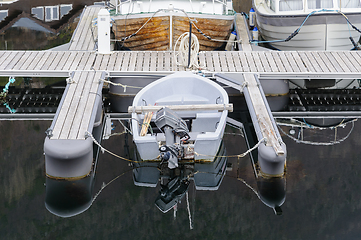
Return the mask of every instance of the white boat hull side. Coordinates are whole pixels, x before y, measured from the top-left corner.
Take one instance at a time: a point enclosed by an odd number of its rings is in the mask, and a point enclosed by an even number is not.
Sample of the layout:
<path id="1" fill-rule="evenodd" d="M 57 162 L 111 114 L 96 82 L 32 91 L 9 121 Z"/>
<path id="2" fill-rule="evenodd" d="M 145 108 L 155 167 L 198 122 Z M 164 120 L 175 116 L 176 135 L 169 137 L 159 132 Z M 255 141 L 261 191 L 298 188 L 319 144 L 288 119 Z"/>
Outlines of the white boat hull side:
<path id="1" fill-rule="evenodd" d="M 338 14 L 327 14 L 325 15 L 312 15 L 305 23 L 299 32 L 294 38 L 287 42 L 274 42 L 269 44 L 278 49 L 286 51 L 291 50 L 350 50 L 354 47 L 348 37 L 352 36 L 356 43 L 360 37 L 360 33 L 349 26 L 344 18 Z M 293 16 L 261 15 L 258 11 L 257 16 L 257 23 L 259 27 L 259 30 L 264 40 L 269 41 L 286 39 L 288 37 L 300 26 L 307 15 Z M 350 21 L 359 29 L 361 29 L 361 14 L 359 15 L 353 15 L 349 17 Z"/>

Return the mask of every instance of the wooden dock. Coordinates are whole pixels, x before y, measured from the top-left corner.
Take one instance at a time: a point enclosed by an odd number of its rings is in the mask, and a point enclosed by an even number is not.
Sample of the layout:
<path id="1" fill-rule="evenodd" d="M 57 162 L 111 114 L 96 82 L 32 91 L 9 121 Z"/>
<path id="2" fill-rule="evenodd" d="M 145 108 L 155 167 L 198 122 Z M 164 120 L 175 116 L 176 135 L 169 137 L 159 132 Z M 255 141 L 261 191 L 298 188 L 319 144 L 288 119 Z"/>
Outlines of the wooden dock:
<path id="1" fill-rule="evenodd" d="M 85 135 L 86 131 L 91 131 L 94 124 L 97 106 L 101 93 L 104 77 L 153 74 L 164 75 L 185 69 L 176 65 L 173 52 L 167 51 L 115 51 L 108 54 L 97 54 L 97 32 L 93 21 L 102 7 L 92 6 L 84 9 L 78 26 L 72 37 L 68 51 L 0 51 L 0 76 L 43 77 L 69 77 L 69 82 L 53 122 L 50 130 L 49 139 L 56 140 L 81 140 L 86 139 Z M 256 120 L 261 128 L 262 136 L 267 139 L 267 144 L 271 144 L 276 154 L 281 156 L 285 153 L 281 145 L 277 129 L 273 123 L 273 119 L 256 76 L 260 78 L 277 79 L 346 78 L 353 79 L 361 77 L 361 51 L 334 51 L 330 52 L 322 51 L 313 52 L 309 51 L 252 51 L 252 47 L 247 40 L 248 32 L 241 28 L 245 28 L 244 20 L 237 15 L 236 21 L 241 27 L 238 31 L 241 35 L 243 51 L 224 51 L 200 52 L 198 56 L 201 71 L 205 74 L 214 76 L 220 73 L 234 73 L 237 79 L 244 79 L 236 84 L 240 88 L 244 83 L 250 94 L 250 99 L 255 110 Z"/>
<path id="2" fill-rule="evenodd" d="M 360 75 L 361 63 L 361 51 L 335 51 L 331 52 L 321 51 L 316 52 L 304 51 L 292 51 L 288 52 L 272 51 L 254 51 L 250 52 L 230 51 L 225 52 L 219 51 L 211 52 L 200 52 L 199 57 L 200 65 L 204 72 L 213 73 L 231 72 L 248 73 L 252 73 L 280 78 L 310 78 L 309 76 L 330 77 L 330 75 L 334 75 L 338 77 L 353 78 Z M 169 73 L 184 70 L 175 64 L 173 57 L 173 53 L 168 51 L 130 52 L 114 52 L 108 55 L 102 55 L 95 52 L 83 51 L 0 51 L 0 76 L 27 76 L 42 75 L 54 76 L 61 73 L 65 74 L 74 71 L 88 71 L 92 70 L 101 71 L 106 71 L 111 74 L 132 73 L 167 72 Z"/>

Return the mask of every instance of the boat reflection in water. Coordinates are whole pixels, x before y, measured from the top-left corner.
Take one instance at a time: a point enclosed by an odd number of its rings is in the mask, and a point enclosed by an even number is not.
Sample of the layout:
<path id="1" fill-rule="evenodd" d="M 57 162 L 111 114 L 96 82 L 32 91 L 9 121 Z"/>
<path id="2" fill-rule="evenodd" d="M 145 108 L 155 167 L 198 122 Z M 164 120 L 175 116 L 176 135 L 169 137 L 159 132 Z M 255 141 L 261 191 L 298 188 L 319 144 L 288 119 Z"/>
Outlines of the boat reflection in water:
<path id="1" fill-rule="evenodd" d="M 195 163 L 194 161 L 180 160 L 177 168 L 170 169 L 167 162 L 142 162 L 137 151 L 135 153 L 135 162 L 133 165 L 133 178 L 135 186 L 152 187 L 156 188 L 160 180 L 160 187 L 159 194 L 155 200 L 155 204 L 159 210 L 166 213 L 178 204 L 187 192 L 191 181 L 194 181 L 195 190 L 218 190 L 225 175 L 228 158 L 226 157 L 226 150 L 223 143 L 222 143 L 219 151 L 213 162 L 201 163 Z"/>

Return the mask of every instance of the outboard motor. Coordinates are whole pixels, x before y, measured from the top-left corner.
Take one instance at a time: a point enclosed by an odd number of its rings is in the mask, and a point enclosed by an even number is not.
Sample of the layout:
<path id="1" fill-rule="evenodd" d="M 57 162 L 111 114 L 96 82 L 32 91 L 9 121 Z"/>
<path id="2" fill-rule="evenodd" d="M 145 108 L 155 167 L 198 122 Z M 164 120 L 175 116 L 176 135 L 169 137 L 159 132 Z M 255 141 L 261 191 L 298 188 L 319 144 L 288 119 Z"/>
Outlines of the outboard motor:
<path id="1" fill-rule="evenodd" d="M 173 169 L 178 167 L 178 160 L 181 156 L 181 150 L 179 146 L 175 144 L 177 140 L 177 137 L 179 137 L 179 141 L 186 142 L 189 138 L 189 132 L 188 128 L 186 124 L 178 114 L 172 110 L 165 107 L 157 111 L 155 122 L 156 126 L 162 131 L 163 131 L 166 139 L 166 144 L 160 147 L 161 156 L 163 161 L 168 161 L 168 168 Z"/>

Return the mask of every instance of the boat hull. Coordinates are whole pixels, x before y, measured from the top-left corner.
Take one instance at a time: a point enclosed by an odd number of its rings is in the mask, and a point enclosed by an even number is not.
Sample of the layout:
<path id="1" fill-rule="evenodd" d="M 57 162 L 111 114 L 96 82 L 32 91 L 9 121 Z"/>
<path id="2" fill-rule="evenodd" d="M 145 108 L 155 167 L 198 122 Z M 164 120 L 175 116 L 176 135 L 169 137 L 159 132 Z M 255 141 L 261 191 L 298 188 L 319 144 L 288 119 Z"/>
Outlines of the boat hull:
<path id="1" fill-rule="evenodd" d="M 135 97 L 133 103 L 133 107 L 148 105 L 166 106 L 173 105 L 196 105 L 219 104 L 229 104 L 228 96 L 225 90 L 217 84 L 212 81 L 189 72 L 179 72 L 158 80 L 150 84 L 141 90 Z M 190 136 L 190 141 L 194 142 L 195 160 L 202 160 L 213 161 L 219 149 L 224 132 L 228 110 L 224 110 L 220 112 L 216 110 L 209 110 L 197 111 L 188 110 L 184 111 L 175 111 L 182 119 L 191 119 Z M 139 123 L 143 123 L 144 115 L 132 112 L 132 126 L 133 140 L 137 147 L 141 160 L 156 160 L 160 153 L 159 148 L 160 142 L 165 141 L 165 136 L 163 133 L 140 136 L 140 127 Z"/>
<path id="2" fill-rule="evenodd" d="M 179 16 L 174 13 L 169 13 L 153 17 L 149 20 L 152 15 L 146 14 L 139 14 L 126 17 L 127 16 L 115 16 L 115 23 L 112 28 L 116 40 L 120 41 L 120 45 L 131 50 L 144 51 L 150 50 L 157 51 L 161 51 L 172 50 L 179 36 L 185 32 L 189 32 L 189 18 L 183 16 Z M 223 40 L 226 41 L 231 33 L 234 16 L 233 15 L 218 17 L 211 15 L 203 14 L 201 17 L 195 14 L 190 14 L 191 20 L 195 19 L 196 26 L 205 34 L 213 39 Z M 209 51 L 221 48 L 225 42 L 213 41 L 208 39 L 197 31 L 193 25 L 192 27 L 192 31 L 198 38 L 200 46 L 200 51 Z M 136 35 L 122 42 L 122 38 L 136 33 Z M 143 27 L 138 33 L 137 31 L 143 26 Z"/>
<path id="3" fill-rule="evenodd" d="M 277 49 L 287 51 L 294 50 L 296 49 L 301 51 L 304 50 L 350 50 L 354 48 L 349 38 L 351 36 L 356 42 L 359 41 L 360 33 L 350 27 L 343 16 L 337 13 L 312 14 L 302 27 L 298 34 L 292 39 L 286 42 L 273 42 L 269 44 Z M 256 18 L 260 33 L 264 40 L 269 41 L 280 40 L 285 39 L 291 35 L 295 30 L 299 28 L 308 14 L 292 15 L 273 15 L 263 14 L 256 10 Z M 361 13 L 356 14 L 346 14 L 349 19 L 357 28 L 361 29 Z"/>

